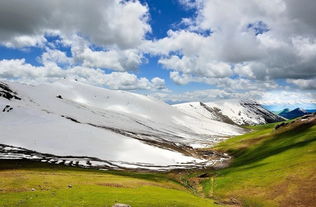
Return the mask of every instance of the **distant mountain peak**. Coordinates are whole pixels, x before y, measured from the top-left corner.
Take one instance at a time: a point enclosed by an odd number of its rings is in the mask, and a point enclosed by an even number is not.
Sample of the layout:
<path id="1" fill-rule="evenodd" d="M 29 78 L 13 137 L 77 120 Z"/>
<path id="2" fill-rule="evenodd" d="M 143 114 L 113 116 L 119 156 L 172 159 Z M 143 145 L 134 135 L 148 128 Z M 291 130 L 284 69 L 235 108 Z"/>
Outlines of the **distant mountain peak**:
<path id="1" fill-rule="evenodd" d="M 307 113 L 306 110 L 305 110 L 301 108 L 295 108 L 295 109 L 291 111 L 296 112 L 302 112 Z"/>
<path id="2" fill-rule="evenodd" d="M 288 108 L 283 109 L 280 113 L 286 113 L 290 111 L 290 109 Z"/>
<path id="3" fill-rule="evenodd" d="M 295 110 L 290 110 L 287 108 L 283 110 L 281 110 L 283 111 L 279 113 L 279 115 L 288 119 L 291 119 L 299 117 L 309 113 L 308 111 L 307 113 L 307 111 L 303 109 L 298 107 L 298 108 L 293 109 Z"/>

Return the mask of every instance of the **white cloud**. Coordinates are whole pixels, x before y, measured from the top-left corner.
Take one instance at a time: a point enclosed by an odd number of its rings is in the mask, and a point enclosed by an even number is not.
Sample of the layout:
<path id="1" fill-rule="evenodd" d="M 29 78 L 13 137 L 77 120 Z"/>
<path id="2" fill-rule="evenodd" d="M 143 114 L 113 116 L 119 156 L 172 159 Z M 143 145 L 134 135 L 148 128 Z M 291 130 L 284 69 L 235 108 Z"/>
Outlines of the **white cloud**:
<path id="1" fill-rule="evenodd" d="M 137 0 L 128 1 L 122 0 L 93 0 L 89 1 L 83 0 L 57 0 L 53 1 L 47 0 L 29 0 L 26 2 L 18 0 L 0 1 L 0 43 L 8 47 L 16 47 L 21 48 L 29 46 L 43 47 L 46 50 L 42 56 L 40 61 L 54 61 L 57 65 L 64 64 L 70 64 L 93 68 L 104 68 L 119 71 L 136 70 L 142 62 L 143 53 L 137 48 L 144 42 L 146 33 L 151 32 L 151 28 L 148 22 L 148 8 Z M 70 48 L 71 54 L 68 58 L 62 51 L 58 51 L 57 43 Z M 46 37 L 51 35 L 60 37 L 55 42 L 47 41 Z M 98 48 L 96 51 L 94 47 Z"/>
<path id="2" fill-rule="evenodd" d="M 169 32 L 166 38 L 144 43 L 144 50 L 153 54 L 164 55 L 159 62 L 171 71 L 170 76 L 178 83 L 187 84 L 191 76 L 195 80 L 204 80 L 204 77 L 217 77 L 222 78 L 237 75 L 247 78 L 260 80 L 283 79 L 304 79 L 316 76 L 316 22 L 315 12 L 316 4 L 314 0 L 305 0 L 299 3 L 294 0 L 273 0 L 269 1 L 253 0 L 233 0 L 229 1 L 215 0 L 198 0 L 194 1 L 188 0 L 178 0 L 184 5 L 190 8 L 195 7 L 197 11 L 197 17 L 183 19 L 188 28 Z M 214 63 L 220 65 L 214 68 Z"/>
<path id="3" fill-rule="evenodd" d="M 89 42 L 81 37 L 75 35 L 69 40 L 71 48 L 72 55 L 75 61 L 85 67 L 100 68 L 105 68 L 120 71 L 134 70 L 138 68 L 138 67 L 142 62 L 142 56 L 141 52 L 137 49 L 127 49 L 123 50 L 118 48 L 114 48 L 109 50 L 101 50 L 95 51 L 89 47 Z"/>
<path id="4" fill-rule="evenodd" d="M 24 35 L 20 35 L 18 36 L 14 36 L 10 38 L 12 39 L 6 39 L 2 40 L 2 44 L 7 47 L 12 48 L 16 47 L 21 48 L 29 46 L 37 46 L 42 47 L 44 44 L 46 40 L 42 35 L 36 35 L 30 36 Z"/>
<path id="5" fill-rule="evenodd" d="M 314 90 L 314 92 L 302 93 L 302 92 L 298 90 L 289 91 L 285 91 L 275 90 L 277 91 L 273 91 L 262 94 L 262 98 L 261 96 L 260 101 L 261 104 L 270 105 L 284 105 L 288 104 L 292 105 L 299 104 L 308 104 L 308 103 L 312 104 L 316 104 L 316 94 Z"/>
<path id="6" fill-rule="evenodd" d="M 265 93 L 262 91 L 251 91 L 243 92 L 245 91 L 240 92 L 236 91 L 232 92 L 233 91 L 227 91 L 223 89 L 209 89 L 205 90 L 202 90 L 190 91 L 182 93 L 176 93 L 168 92 L 170 93 L 160 92 L 152 93 L 151 96 L 169 103 L 173 103 L 194 102 L 198 101 L 205 102 L 211 102 L 221 100 L 260 100 L 260 97 Z"/>
<path id="7" fill-rule="evenodd" d="M 186 8 L 191 9 L 198 6 L 197 5 L 198 2 L 194 0 L 179 0 L 179 3 L 186 7 Z"/>
<path id="8" fill-rule="evenodd" d="M 204 102 L 217 100 L 220 99 L 231 98 L 230 94 L 224 91 L 225 90 L 214 89 L 210 89 L 208 90 L 202 90 L 192 91 L 181 93 L 166 93 L 162 92 L 156 93 L 151 94 L 151 96 L 169 103 L 174 103 L 191 102 L 200 101 Z"/>
<path id="9" fill-rule="evenodd" d="M 165 80 L 158 77 L 153 78 L 151 79 L 152 87 L 155 89 L 166 89 L 165 82 Z"/>
<path id="10" fill-rule="evenodd" d="M 134 90 L 138 89 L 153 90 L 158 90 L 165 89 L 164 80 L 159 78 L 158 77 L 154 78 L 150 81 L 146 78 L 137 78 L 137 76 L 136 75 L 125 72 L 111 72 L 113 73 L 104 75 L 103 80 L 104 85 L 106 85 L 113 89 Z"/>
<path id="11" fill-rule="evenodd" d="M 142 57 L 137 50 L 132 50 L 134 49 L 121 51 L 120 50 L 98 51 L 93 51 L 89 48 L 85 48 L 85 50 L 81 53 L 77 54 L 76 52 L 75 57 L 80 59 L 83 61 L 82 64 L 83 66 L 90 67 L 106 68 L 119 71 L 132 70 L 136 70 L 141 62 Z"/>
<path id="12" fill-rule="evenodd" d="M 45 52 L 41 55 L 41 62 L 44 64 L 48 64 L 49 62 L 53 62 L 57 64 L 58 65 L 69 65 L 73 63 L 73 62 L 72 58 L 67 56 L 66 53 L 56 49 L 51 49 L 47 48 Z"/>
<path id="13" fill-rule="evenodd" d="M 304 89 L 312 90 L 314 89 L 315 91 L 316 87 L 316 78 L 314 79 L 298 79 L 290 80 L 292 79 L 287 80 L 287 82 L 297 85 L 299 88 Z"/>
<path id="14" fill-rule="evenodd" d="M 286 91 L 288 90 L 273 90 L 269 91 L 261 90 L 236 91 L 232 91 L 223 89 L 209 89 L 207 90 L 200 90 L 192 91 L 181 93 L 173 93 L 157 92 L 150 95 L 154 97 L 162 100 L 172 104 L 176 103 L 191 102 L 201 101 L 202 102 L 215 102 L 219 100 L 255 100 L 259 103 L 265 105 L 293 105 L 294 107 L 301 104 L 316 104 L 316 92 L 314 91 L 303 93 L 298 90 Z"/>
<path id="15" fill-rule="evenodd" d="M 14 0 L 0 2 L 0 25 L 1 29 L 0 36 L 0 42 L 7 45 L 18 47 L 37 44 L 46 32 L 53 32 L 58 33 L 62 36 L 67 37 L 75 34 L 79 34 L 89 39 L 92 43 L 106 47 L 113 46 L 123 48 L 133 48 L 139 45 L 143 40 L 146 33 L 151 31 L 151 27 L 148 23 L 148 8 L 137 0 L 132 1 L 114 0 L 105 0 L 101 1 L 97 0 L 65 0 L 30 0 L 26 1 Z"/>
<path id="16" fill-rule="evenodd" d="M 4 79 L 17 80 L 21 82 L 33 83 L 34 84 L 50 81 L 55 81 L 59 79 L 65 78 L 76 79 L 83 82 L 93 85 L 104 86 L 113 89 L 136 90 L 136 89 L 153 90 L 158 90 L 165 89 L 164 80 L 157 77 L 150 80 L 146 78 L 138 78 L 136 75 L 125 72 L 113 72 L 109 74 L 105 74 L 102 70 L 98 69 L 93 69 L 81 66 L 76 66 L 65 69 L 59 67 L 55 62 L 45 61 L 44 66 L 40 66 L 36 67 L 26 63 L 24 59 L 16 59 L 14 60 L 4 60 L 0 61 L 0 77 Z"/>
<path id="17" fill-rule="evenodd" d="M 208 61 L 200 57 L 190 57 L 184 56 L 180 58 L 177 56 L 173 55 L 172 57 L 160 59 L 159 62 L 160 63 L 164 65 L 164 67 L 173 69 L 175 71 L 180 72 L 186 74 L 190 74 L 205 77 L 219 77 L 217 78 L 225 77 L 229 76 L 233 74 L 231 68 L 231 66 L 226 63 L 222 62 Z"/>

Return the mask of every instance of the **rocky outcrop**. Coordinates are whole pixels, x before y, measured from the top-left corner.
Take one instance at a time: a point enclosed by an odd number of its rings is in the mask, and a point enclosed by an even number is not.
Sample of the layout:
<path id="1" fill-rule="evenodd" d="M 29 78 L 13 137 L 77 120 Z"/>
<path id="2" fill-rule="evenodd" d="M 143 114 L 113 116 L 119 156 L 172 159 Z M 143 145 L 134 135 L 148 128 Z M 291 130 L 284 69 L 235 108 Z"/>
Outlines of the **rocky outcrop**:
<path id="1" fill-rule="evenodd" d="M 9 88 L 7 84 L 0 82 L 0 97 L 2 97 L 9 100 L 13 99 L 20 100 L 21 100 L 21 98 L 17 96 L 17 93 Z"/>

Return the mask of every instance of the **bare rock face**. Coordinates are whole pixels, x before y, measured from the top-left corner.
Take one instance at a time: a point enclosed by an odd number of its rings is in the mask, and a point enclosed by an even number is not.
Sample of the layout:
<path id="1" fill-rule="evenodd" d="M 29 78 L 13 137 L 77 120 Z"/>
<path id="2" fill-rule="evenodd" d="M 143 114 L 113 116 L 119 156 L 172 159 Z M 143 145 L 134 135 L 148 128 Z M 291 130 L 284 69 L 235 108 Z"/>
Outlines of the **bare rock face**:
<path id="1" fill-rule="evenodd" d="M 11 90 L 7 84 L 0 82 L 0 97 L 2 97 L 8 100 L 14 99 L 19 100 L 21 100 L 21 98 L 17 96 L 17 93 L 15 91 Z"/>
<path id="2" fill-rule="evenodd" d="M 130 205 L 126 204 L 116 203 L 118 204 L 115 204 L 111 207 L 132 207 Z"/>

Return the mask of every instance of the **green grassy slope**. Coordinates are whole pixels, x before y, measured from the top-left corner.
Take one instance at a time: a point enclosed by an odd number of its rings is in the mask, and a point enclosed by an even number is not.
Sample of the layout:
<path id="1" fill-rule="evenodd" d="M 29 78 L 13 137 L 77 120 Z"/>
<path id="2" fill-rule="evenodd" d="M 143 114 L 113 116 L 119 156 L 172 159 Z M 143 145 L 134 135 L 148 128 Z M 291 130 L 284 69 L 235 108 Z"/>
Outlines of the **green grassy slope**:
<path id="1" fill-rule="evenodd" d="M 234 198 L 245 206 L 258 207 L 268 206 L 266 207 L 281 206 L 288 207 L 309 206 L 311 207 L 316 206 L 316 123 L 302 124 L 298 121 L 278 130 L 274 130 L 274 124 L 252 127 L 255 131 L 251 133 L 230 139 L 218 145 L 215 149 L 228 152 L 235 157 L 229 168 L 219 170 L 215 179 L 214 190 L 214 195 L 220 199 Z"/>
<path id="2" fill-rule="evenodd" d="M 183 207 L 187 206 L 198 207 L 202 206 L 209 207 L 217 206 L 209 199 L 205 199 L 195 196 L 184 187 L 177 183 L 169 180 L 162 174 L 135 173 L 129 172 L 106 172 L 54 166 L 42 163 L 38 163 L 27 161 L 0 161 L 0 207 L 70 207 L 74 206 L 79 207 L 102 207 L 111 206 L 115 203 L 126 203 L 134 207 L 154 207 L 179 206 Z"/>

